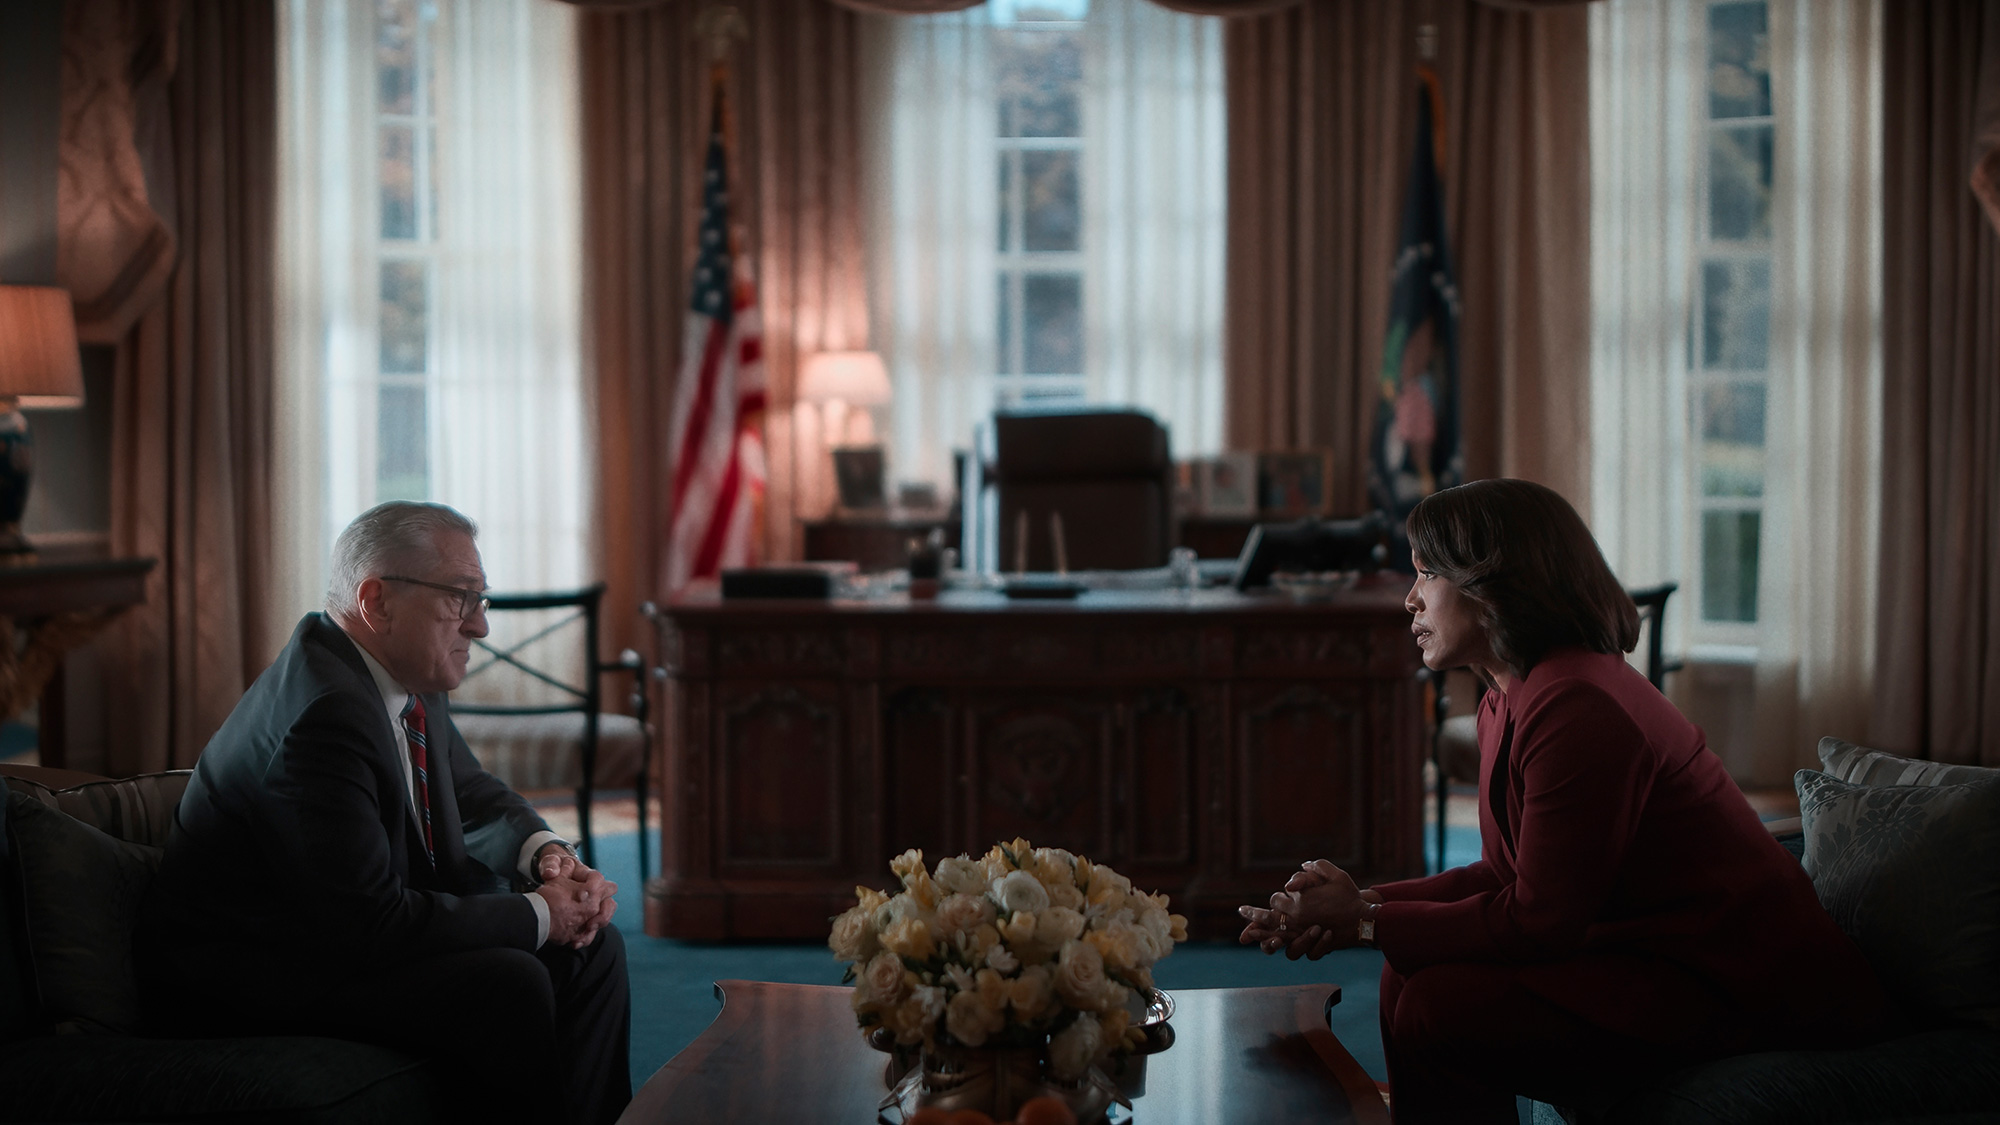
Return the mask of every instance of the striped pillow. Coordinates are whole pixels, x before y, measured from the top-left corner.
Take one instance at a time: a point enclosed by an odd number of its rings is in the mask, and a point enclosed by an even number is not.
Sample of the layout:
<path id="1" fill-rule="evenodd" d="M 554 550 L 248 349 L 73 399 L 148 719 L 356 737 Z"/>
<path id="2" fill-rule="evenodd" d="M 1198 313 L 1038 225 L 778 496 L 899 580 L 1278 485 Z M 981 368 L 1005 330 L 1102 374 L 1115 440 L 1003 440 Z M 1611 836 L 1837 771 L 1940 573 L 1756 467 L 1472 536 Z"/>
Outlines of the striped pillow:
<path id="1" fill-rule="evenodd" d="M 1965 784 L 2000 777 L 2000 769 L 1944 763 L 1903 757 L 1884 751 L 1867 748 L 1833 737 L 1823 737 L 1818 744 L 1818 754 L 1823 766 L 1822 772 L 1843 781 L 1867 786 Z"/>

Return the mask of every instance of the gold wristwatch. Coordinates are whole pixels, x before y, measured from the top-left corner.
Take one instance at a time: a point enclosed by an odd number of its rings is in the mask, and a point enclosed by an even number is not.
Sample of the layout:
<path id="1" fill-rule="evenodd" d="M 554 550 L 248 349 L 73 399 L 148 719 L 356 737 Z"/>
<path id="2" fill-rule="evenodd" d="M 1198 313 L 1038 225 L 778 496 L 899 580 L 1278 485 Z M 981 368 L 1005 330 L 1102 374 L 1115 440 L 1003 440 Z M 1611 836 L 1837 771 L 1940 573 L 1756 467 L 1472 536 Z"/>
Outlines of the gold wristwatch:
<path id="1" fill-rule="evenodd" d="M 1371 948 L 1375 948 L 1376 915 L 1382 907 L 1380 903 L 1370 903 L 1365 905 L 1363 913 L 1357 918 L 1357 936 L 1359 944 Z"/>

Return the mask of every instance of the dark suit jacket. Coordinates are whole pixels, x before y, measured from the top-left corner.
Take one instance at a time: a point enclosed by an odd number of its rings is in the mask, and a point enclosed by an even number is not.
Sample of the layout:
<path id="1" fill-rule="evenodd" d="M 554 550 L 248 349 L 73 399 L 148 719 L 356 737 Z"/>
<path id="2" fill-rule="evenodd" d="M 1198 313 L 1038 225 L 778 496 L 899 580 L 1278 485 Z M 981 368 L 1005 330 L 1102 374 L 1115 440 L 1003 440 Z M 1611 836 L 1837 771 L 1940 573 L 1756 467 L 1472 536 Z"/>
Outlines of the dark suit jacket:
<path id="1" fill-rule="evenodd" d="M 146 944 L 171 949 L 228 941 L 343 961 L 401 961 L 470 949 L 508 947 L 533 952 L 537 927 L 533 906 L 509 888 L 523 843 L 546 825 L 525 801 L 477 764 L 451 721 L 445 695 L 425 695 L 436 864 L 426 854 L 397 749 L 402 732 L 393 730 L 378 690 L 355 644 L 323 614 L 307 614 L 274 664 L 258 678 L 201 755 L 182 801 L 142 922 Z"/>
<path id="2" fill-rule="evenodd" d="M 1599 1026 L 1656 1042 L 1711 1036 L 1736 1049 L 1854 1039 L 1871 1033 L 1882 1020 L 1887 1002 L 1868 963 L 1825 912 L 1800 864 L 1770 836 L 1695 726 L 1620 657 L 1572 649 L 1551 654 L 1506 692 L 1487 692 L 1479 715 L 1481 860 L 1462 868 L 1377 888 L 1388 901 L 1378 917 L 1378 944 L 1393 967 L 1405 976 L 1443 962 L 1497 962 L 1520 966 L 1518 980 L 1537 993 Z"/>

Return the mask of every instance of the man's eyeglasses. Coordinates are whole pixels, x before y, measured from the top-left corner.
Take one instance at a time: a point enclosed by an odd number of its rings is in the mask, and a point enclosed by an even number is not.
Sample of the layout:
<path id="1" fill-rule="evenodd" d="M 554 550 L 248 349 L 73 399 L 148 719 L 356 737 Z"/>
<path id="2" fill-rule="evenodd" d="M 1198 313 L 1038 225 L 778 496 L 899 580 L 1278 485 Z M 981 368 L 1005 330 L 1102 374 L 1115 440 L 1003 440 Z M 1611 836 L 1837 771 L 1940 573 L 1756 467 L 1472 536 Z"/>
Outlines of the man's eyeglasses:
<path id="1" fill-rule="evenodd" d="M 460 620 L 470 620 L 474 615 L 485 611 L 491 603 L 483 590 L 464 588 L 403 576 L 383 575 L 381 580 L 404 582 L 447 592 L 458 596 Z"/>

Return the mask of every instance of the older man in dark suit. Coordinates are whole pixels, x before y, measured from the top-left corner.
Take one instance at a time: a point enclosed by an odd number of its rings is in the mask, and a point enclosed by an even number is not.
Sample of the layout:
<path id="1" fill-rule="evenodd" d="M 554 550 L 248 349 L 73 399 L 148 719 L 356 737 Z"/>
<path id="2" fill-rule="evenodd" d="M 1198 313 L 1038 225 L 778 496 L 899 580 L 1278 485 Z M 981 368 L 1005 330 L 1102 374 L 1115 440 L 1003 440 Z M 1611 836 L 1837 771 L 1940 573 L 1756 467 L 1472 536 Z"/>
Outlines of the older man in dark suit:
<path id="1" fill-rule="evenodd" d="M 326 614 L 307 614 L 275 663 L 260 676 L 198 760 L 142 920 L 145 984 L 157 1010 L 191 1031 L 324 1034 L 382 1043 L 436 1058 L 468 1114 L 489 1119 L 610 1121 L 629 1100 L 629 998 L 622 939 L 611 923 L 615 886 L 581 863 L 524 800 L 479 766 L 451 722 L 446 696 L 466 675 L 472 641 L 485 635 L 485 579 L 470 520 L 442 505 L 390 501 L 360 516 L 338 538 Z"/>

